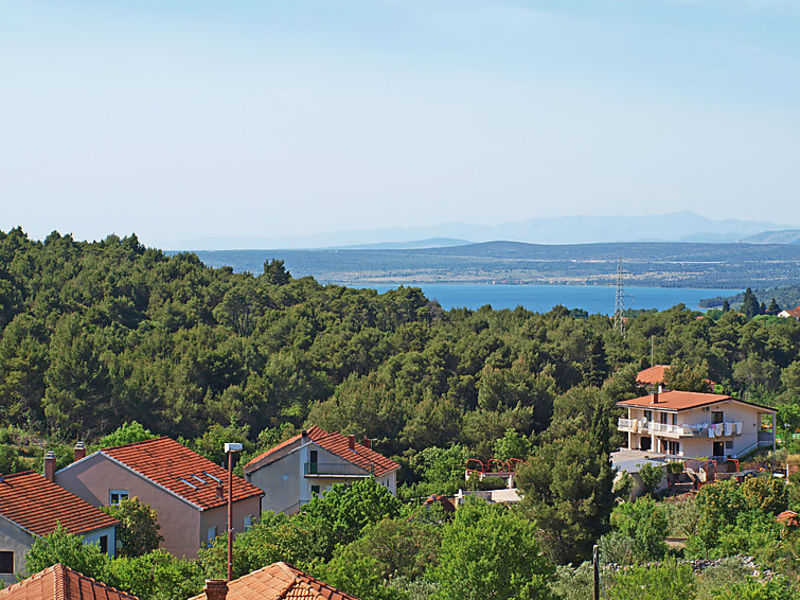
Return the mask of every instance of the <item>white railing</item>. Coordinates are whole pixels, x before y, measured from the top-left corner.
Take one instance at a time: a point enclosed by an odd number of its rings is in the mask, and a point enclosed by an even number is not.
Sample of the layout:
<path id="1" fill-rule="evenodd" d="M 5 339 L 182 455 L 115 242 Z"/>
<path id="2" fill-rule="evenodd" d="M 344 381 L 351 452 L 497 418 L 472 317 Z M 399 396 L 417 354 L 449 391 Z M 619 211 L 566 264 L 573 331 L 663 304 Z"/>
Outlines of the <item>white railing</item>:
<path id="1" fill-rule="evenodd" d="M 651 432 L 684 437 L 728 437 L 741 435 L 744 425 L 740 422 L 727 422 L 716 424 L 668 424 L 660 422 L 621 418 L 618 421 L 618 429 L 625 431 L 630 431 L 636 433 L 647 433 Z"/>

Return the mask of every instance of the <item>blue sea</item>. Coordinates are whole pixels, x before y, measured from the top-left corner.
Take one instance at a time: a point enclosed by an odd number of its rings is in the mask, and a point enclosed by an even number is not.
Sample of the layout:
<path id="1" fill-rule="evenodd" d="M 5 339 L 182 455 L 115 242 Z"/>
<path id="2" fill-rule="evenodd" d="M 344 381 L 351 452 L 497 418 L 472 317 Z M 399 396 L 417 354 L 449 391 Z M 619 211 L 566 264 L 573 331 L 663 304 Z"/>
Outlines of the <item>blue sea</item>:
<path id="1" fill-rule="evenodd" d="M 520 306 L 535 312 L 548 312 L 556 305 L 584 309 L 589 313 L 614 314 L 616 288 L 612 286 L 553 285 L 463 284 L 420 284 L 411 286 L 421 288 L 427 297 L 435 299 L 446 309 L 457 307 L 476 309 L 487 304 L 496 309 L 513 308 Z M 700 310 L 698 303 L 701 299 L 719 296 L 731 296 L 743 290 L 735 289 L 661 288 L 657 287 L 624 287 L 625 308 L 664 310 L 682 302 L 689 308 Z M 365 286 L 382 293 L 400 284 Z"/>

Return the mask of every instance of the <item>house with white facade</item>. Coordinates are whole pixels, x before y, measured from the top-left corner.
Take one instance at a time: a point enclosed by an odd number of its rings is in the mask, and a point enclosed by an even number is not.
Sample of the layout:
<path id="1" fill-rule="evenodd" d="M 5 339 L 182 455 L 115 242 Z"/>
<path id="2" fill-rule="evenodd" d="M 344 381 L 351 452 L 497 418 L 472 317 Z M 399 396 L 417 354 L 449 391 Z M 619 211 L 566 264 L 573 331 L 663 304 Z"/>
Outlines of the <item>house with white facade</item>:
<path id="1" fill-rule="evenodd" d="M 708 457 L 718 459 L 739 458 L 763 447 L 775 447 L 775 419 L 776 411 L 770 408 L 736 399 L 726 395 L 672 390 L 616 403 L 627 410 L 627 415 L 618 420 L 619 431 L 627 433 L 627 449 L 644 451 L 651 455 L 658 454 L 684 458 Z"/>
<path id="2" fill-rule="evenodd" d="M 779 317 L 788 318 L 793 318 L 800 321 L 800 306 L 796 307 L 797 308 L 783 310 L 777 314 Z"/>
<path id="3" fill-rule="evenodd" d="M 392 494 L 396 495 L 396 474 L 399 468 L 397 463 L 372 450 L 370 440 L 365 438 L 362 443 L 357 443 L 354 436 L 345 436 L 337 432 L 330 433 L 316 426 L 310 428 L 257 456 L 243 467 L 246 480 L 265 492 L 261 510 L 292 514 L 297 512 L 316 495 L 323 494 L 336 483 L 352 483 L 360 479 L 374 477 L 378 483 L 386 487 Z"/>

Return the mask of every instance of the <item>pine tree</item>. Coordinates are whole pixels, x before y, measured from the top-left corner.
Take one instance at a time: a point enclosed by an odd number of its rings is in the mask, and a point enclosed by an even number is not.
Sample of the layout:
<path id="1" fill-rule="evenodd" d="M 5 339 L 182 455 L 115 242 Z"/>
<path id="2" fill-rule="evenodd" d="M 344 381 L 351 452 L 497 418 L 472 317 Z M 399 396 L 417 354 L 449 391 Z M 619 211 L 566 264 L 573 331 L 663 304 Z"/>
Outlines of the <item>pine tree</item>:
<path id="1" fill-rule="evenodd" d="M 741 308 L 742 311 L 748 319 L 751 319 L 759 314 L 760 308 L 756 295 L 752 291 L 750 287 L 748 287 L 745 292 Z"/>
<path id="2" fill-rule="evenodd" d="M 766 310 L 766 314 L 775 316 L 781 312 L 781 308 L 776 302 L 775 298 L 772 298 L 770 303 Z"/>

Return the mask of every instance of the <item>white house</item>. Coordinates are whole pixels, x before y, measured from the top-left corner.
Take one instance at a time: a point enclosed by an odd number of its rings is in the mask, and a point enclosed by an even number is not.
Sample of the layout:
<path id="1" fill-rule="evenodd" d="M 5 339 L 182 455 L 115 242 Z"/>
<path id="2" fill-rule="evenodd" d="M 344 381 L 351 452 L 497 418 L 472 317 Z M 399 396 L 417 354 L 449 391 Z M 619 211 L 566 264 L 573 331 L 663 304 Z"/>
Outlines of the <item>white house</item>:
<path id="1" fill-rule="evenodd" d="M 778 315 L 780 317 L 789 318 L 793 318 L 800 321 L 800 306 L 793 309 L 782 310 Z"/>
<path id="2" fill-rule="evenodd" d="M 365 438 L 363 444 L 355 442 L 355 436 L 345 436 L 337 432 L 329 433 L 318 427 L 312 427 L 256 457 L 243 467 L 246 480 L 265 492 L 262 510 L 292 514 L 299 511 L 301 506 L 311 501 L 314 495 L 322 494 L 336 483 L 351 483 L 360 479 L 373 477 L 394 495 L 396 494 L 396 473 L 399 468 L 397 463 L 372 450 L 370 441 Z"/>
<path id="3" fill-rule="evenodd" d="M 770 408 L 738 400 L 726 395 L 679 391 L 666 391 L 616 403 L 627 410 L 627 416 L 619 419 L 618 426 L 619 430 L 626 433 L 628 440 L 627 449 L 646 451 L 650 454 L 658 454 L 689 458 L 701 457 L 718 458 L 739 458 L 761 447 L 775 447 L 775 410 Z"/>

